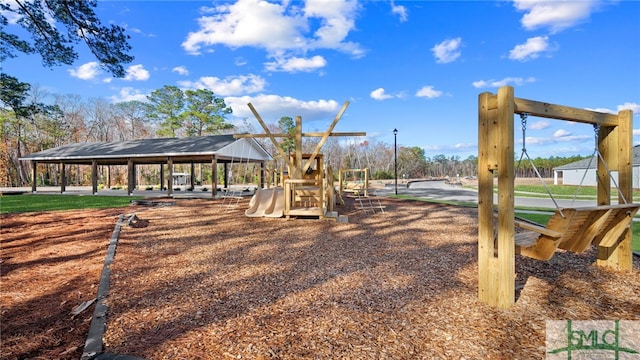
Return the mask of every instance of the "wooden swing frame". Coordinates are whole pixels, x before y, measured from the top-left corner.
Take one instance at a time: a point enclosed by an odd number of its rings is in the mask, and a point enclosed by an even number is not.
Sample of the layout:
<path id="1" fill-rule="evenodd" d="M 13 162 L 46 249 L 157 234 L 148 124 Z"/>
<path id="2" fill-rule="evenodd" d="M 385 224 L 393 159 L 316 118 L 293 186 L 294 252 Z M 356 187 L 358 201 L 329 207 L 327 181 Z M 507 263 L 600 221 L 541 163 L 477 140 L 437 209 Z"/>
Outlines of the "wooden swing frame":
<path id="1" fill-rule="evenodd" d="M 547 261 L 558 248 L 579 252 L 595 244 L 598 251 L 596 265 L 626 271 L 632 270 L 631 221 L 640 204 L 623 204 L 624 199 L 632 200 L 632 130 L 633 114 L 631 110 L 623 110 L 616 114 L 603 113 L 514 97 L 514 87 L 506 86 L 498 89 L 497 94 L 481 93 L 478 100 L 478 243 L 479 297 L 482 302 L 501 308 L 510 308 L 515 302 L 515 253 Z M 558 211 L 544 228 L 515 220 L 514 191 L 514 114 L 526 114 L 538 117 L 599 125 L 597 148 L 608 167 L 599 160 L 597 164 L 597 206 L 578 209 L 563 209 L 561 215 Z M 611 178 L 610 171 L 618 171 L 618 204 L 610 205 Z M 494 218 L 494 180 L 496 173 L 498 182 L 497 222 Z M 515 234 L 516 222 L 520 227 L 527 228 L 536 236 Z"/>

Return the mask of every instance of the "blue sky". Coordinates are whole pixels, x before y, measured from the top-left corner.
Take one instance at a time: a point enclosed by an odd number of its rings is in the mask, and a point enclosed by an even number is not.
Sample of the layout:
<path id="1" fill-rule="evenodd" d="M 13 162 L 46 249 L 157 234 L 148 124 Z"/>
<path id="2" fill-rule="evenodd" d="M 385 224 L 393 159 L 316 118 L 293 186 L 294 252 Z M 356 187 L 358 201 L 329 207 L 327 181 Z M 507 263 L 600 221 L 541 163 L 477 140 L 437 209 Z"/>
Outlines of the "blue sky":
<path id="1" fill-rule="evenodd" d="M 516 97 L 608 112 L 629 108 L 634 110 L 634 143 L 640 144 L 640 2 L 636 1 L 418 1 L 366 1 L 344 0 L 276 1 L 242 0 L 232 1 L 99 1 L 97 12 L 103 21 L 126 27 L 135 60 L 129 65 L 127 78 L 117 79 L 103 71 L 82 45 L 79 59 L 73 66 L 43 68 L 39 57 L 22 55 L 2 63 L 3 71 L 56 94 L 78 94 L 85 98 L 102 98 L 108 101 L 144 100 L 147 94 L 168 84 L 185 89 L 208 88 L 234 109 L 233 122 L 245 119 L 260 128 L 246 104 L 251 102 L 265 121 L 275 123 L 281 116 L 302 116 L 304 131 L 325 131 L 346 100 L 351 103 L 334 131 L 365 131 L 370 139 L 393 144 L 393 129 L 398 128 L 398 145 L 423 147 L 428 158 L 438 154 L 465 157 L 477 154 L 477 96 L 483 92 L 496 92 L 500 85 L 514 85 Z M 530 157 L 590 155 L 594 148 L 592 126 L 532 117 L 528 120 L 527 145 Z M 515 139 L 522 141 L 518 130 Z"/>

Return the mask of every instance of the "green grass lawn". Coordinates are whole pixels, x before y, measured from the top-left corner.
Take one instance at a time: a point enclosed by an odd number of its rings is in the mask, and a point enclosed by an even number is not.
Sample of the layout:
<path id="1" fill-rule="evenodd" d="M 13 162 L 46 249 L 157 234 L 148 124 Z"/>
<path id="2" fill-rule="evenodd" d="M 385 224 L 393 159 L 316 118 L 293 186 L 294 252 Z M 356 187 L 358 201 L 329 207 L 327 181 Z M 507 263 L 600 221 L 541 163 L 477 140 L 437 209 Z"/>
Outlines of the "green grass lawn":
<path id="1" fill-rule="evenodd" d="M 96 208 L 111 208 L 127 206 L 134 200 L 145 198 L 141 196 L 133 196 L 123 197 L 119 196 L 79 195 L 56 195 L 34 194 L 23 194 L 21 195 L 6 195 L 0 197 L 0 213 L 16 213 L 42 211 L 83 209 L 88 208 L 98 209 Z"/>

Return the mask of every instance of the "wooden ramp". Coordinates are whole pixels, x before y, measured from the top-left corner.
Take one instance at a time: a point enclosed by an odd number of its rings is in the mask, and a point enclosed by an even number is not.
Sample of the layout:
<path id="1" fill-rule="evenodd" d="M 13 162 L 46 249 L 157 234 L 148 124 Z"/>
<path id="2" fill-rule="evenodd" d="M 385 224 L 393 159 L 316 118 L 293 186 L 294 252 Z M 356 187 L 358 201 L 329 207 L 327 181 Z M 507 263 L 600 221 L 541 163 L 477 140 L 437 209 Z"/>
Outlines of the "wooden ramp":
<path id="1" fill-rule="evenodd" d="M 620 239 L 628 230 L 635 215 L 640 207 L 640 204 L 623 204 L 577 208 L 568 208 L 557 210 L 545 227 L 524 221 L 516 220 L 516 226 L 528 231 L 515 234 L 516 251 L 522 255 L 541 260 L 550 260 L 557 248 L 575 252 L 584 252 L 591 244 L 609 248 L 617 246 Z"/>

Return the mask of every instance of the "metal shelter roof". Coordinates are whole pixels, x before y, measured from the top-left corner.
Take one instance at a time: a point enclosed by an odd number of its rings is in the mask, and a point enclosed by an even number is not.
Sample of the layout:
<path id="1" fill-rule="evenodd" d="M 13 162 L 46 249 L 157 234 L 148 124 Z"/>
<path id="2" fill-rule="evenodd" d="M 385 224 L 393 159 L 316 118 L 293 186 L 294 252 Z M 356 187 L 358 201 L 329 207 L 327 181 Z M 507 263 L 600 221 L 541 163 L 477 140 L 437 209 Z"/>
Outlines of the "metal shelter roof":
<path id="1" fill-rule="evenodd" d="M 33 161 L 47 163 L 89 164 L 94 160 L 100 165 L 126 165 L 129 159 L 136 163 L 150 164 L 159 163 L 166 163 L 169 158 L 175 163 L 204 163 L 211 162 L 215 154 L 217 163 L 270 161 L 272 157 L 254 138 L 244 138 L 236 139 L 231 135 L 199 136 L 198 137 L 142 139 L 118 142 L 99 142 L 70 144 L 37 152 L 20 158 L 21 161 Z"/>

